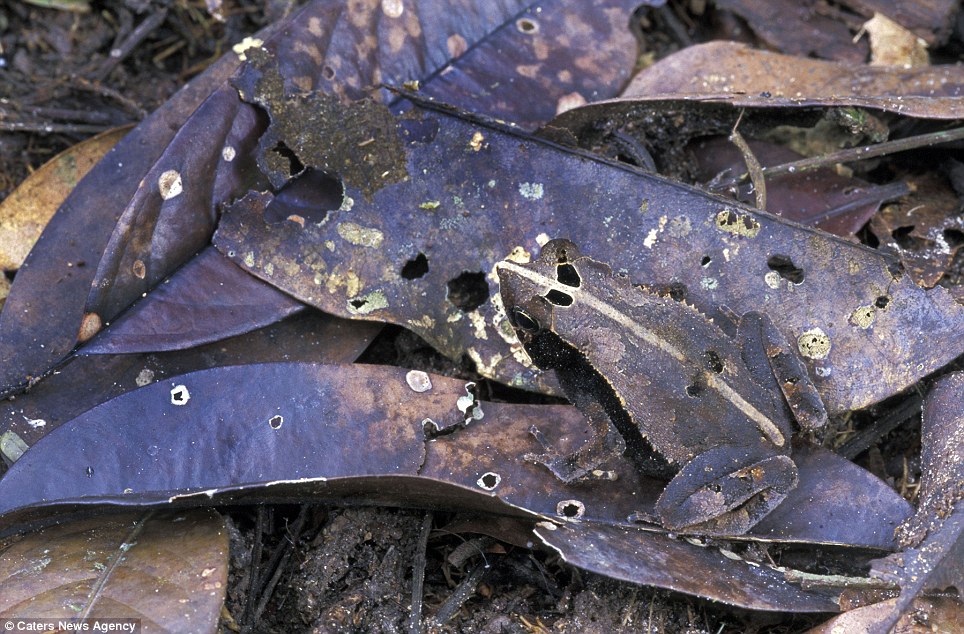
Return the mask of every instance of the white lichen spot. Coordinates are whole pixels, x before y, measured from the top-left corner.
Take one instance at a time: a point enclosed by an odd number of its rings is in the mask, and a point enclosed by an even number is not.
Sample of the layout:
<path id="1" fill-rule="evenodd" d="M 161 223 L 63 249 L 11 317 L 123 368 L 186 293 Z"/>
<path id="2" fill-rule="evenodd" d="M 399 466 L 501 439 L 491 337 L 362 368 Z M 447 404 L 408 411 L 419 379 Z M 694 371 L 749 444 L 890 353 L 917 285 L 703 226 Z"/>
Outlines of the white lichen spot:
<path id="1" fill-rule="evenodd" d="M 731 252 L 729 248 L 724 248 L 722 252 L 724 257 L 724 261 L 729 262 L 731 257 Z"/>
<path id="2" fill-rule="evenodd" d="M 181 175 L 175 170 L 167 170 L 160 175 L 157 182 L 159 192 L 163 200 L 171 199 L 182 193 L 183 189 Z"/>
<path id="3" fill-rule="evenodd" d="M 493 179 L 490 179 L 487 183 L 487 187 L 490 189 L 495 188 L 497 181 Z"/>
<path id="4" fill-rule="evenodd" d="M 541 248 L 552 239 L 545 233 L 540 233 L 536 238 L 536 242 Z"/>
<path id="5" fill-rule="evenodd" d="M 246 267 L 250 268 L 254 267 L 255 262 L 254 253 L 249 251 L 244 255 L 243 262 Z"/>
<path id="6" fill-rule="evenodd" d="M 534 201 L 542 199 L 544 195 L 544 188 L 542 183 L 536 183 L 524 182 L 519 185 L 518 191 L 526 200 Z"/>
<path id="7" fill-rule="evenodd" d="M 225 145 L 222 149 L 222 159 L 226 162 L 232 162 L 236 156 L 236 150 L 233 146 L 229 145 Z"/>
<path id="8" fill-rule="evenodd" d="M 404 5 L 402 0 L 381 0 L 381 6 L 382 10 L 385 15 L 390 18 L 399 18 L 404 12 Z"/>
<path id="9" fill-rule="evenodd" d="M 531 262 L 532 256 L 530 252 L 520 245 L 518 245 L 512 248 L 512 249 L 505 259 L 520 264 L 527 264 Z"/>
<path id="10" fill-rule="evenodd" d="M 274 266 L 272 262 L 265 263 L 264 270 L 267 276 L 273 276 L 274 274 Z"/>
<path id="11" fill-rule="evenodd" d="M 448 315 L 446 319 L 447 323 L 456 323 L 460 321 L 464 318 L 464 313 L 457 311 Z"/>
<path id="12" fill-rule="evenodd" d="M 750 238 L 755 237 L 759 232 L 761 228 L 760 224 L 751 214 L 747 213 L 741 214 L 736 209 L 730 208 L 725 208 L 716 215 L 715 224 L 718 229 L 730 233 Z"/>
<path id="13" fill-rule="evenodd" d="M 138 374 L 135 379 L 135 384 L 139 387 L 143 387 L 148 385 L 154 382 L 155 375 L 154 371 L 149 368 L 143 368 Z"/>
<path id="14" fill-rule="evenodd" d="M 815 327 L 804 332 L 798 337 L 798 348 L 802 356 L 811 359 L 823 359 L 827 357 L 831 348 L 831 342 L 829 336 L 824 333 L 819 327 Z"/>
<path id="15" fill-rule="evenodd" d="M 654 245 L 657 239 L 659 233 L 662 233 L 666 226 L 668 220 L 666 215 L 659 218 L 657 227 L 651 228 L 643 242 L 644 246 L 651 249 Z"/>
<path id="16" fill-rule="evenodd" d="M 24 420 L 26 421 L 27 425 L 34 429 L 39 429 L 45 427 L 47 423 L 44 419 L 29 419 L 24 416 Z"/>
<path id="17" fill-rule="evenodd" d="M 774 290 L 780 288 L 780 282 L 781 278 L 778 272 L 774 271 L 770 271 L 764 275 L 764 280 L 767 286 Z"/>
<path id="18" fill-rule="evenodd" d="M 336 247 L 334 241 L 330 240 L 326 240 L 324 243 L 325 248 L 330 252 L 334 252 Z"/>
<path id="19" fill-rule="evenodd" d="M 467 314 L 474 331 L 474 336 L 478 339 L 487 340 L 487 336 L 486 329 L 487 325 L 484 316 L 477 311 L 472 311 Z"/>
<path id="20" fill-rule="evenodd" d="M 188 389 L 184 384 L 179 384 L 173 386 L 170 392 L 171 400 L 172 405 L 182 406 L 187 404 L 191 397 Z"/>
<path id="21" fill-rule="evenodd" d="M 16 462 L 29 448 L 25 441 L 16 433 L 9 430 L 0 435 L 0 454 L 10 463 Z"/>
<path id="22" fill-rule="evenodd" d="M 692 225 L 690 219 L 685 216 L 678 216 L 670 220 L 667 231 L 669 235 L 675 238 L 683 238 L 690 234 L 692 230 Z"/>
<path id="23" fill-rule="evenodd" d="M 496 367 L 500 364 L 504 357 L 504 355 L 497 353 L 492 355 L 488 363 L 484 360 L 479 352 L 474 347 L 470 347 L 466 352 L 476 365 L 477 370 L 484 376 L 491 376 L 495 374 Z"/>
<path id="24" fill-rule="evenodd" d="M 494 472 L 488 472 L 480 476 L 477 482 L 477 486 L 482 489 L 487 491 L 491 491 L 498 487 L 501 482 L 501 475 Z"/>
<path id="25" fill-rule="evenodd" d="M 469 148 L 473 150 L 471 151 L 477 152 L 481 150 L 483 146 L 485 138 L 483 134 L 479 131 L 475 131 L 472 136 L 468 144 Z"/>
<path id="26" fill-rule="evenodd" d="M 876 315 L 876 308 L 872 305 L 868 305 L 864 306 L 861 306 L 854 310 L 849 319 L 850 323 L 860 328 L 865 329 L 869 328 L 874 323 Z"/>
<path id="27" fill-rule="evenodd" d="M 346 307 L 349 313 L 357 315 L 366 315 L 374 311 L 389 307 L 387 299 L 382 291 L 374 291 L 363 296 L 355 297 L 348 300 Z"/>
<path id="28" fill-rule="evenodd" d="M 556 104 L 556 114 L 558 115 L 578 107 L 585 105 L 587 101 L 583 95 L 577 91 L 573 91 L 559 98 Z"/>
<path id="29" fill-rule="evenodd" d="M 429 315 L 424 315 L 418 319 L 410 319 L 406 322 L 414 329 L 418 329 L 433 330 L 435 326 L 435 319 Z"/>
<path id="30" fill-rule="evenodd" d="M 714 290 L 718 287 L 719 283 L 717 279 L 708 277 L 702 277 L 700 283 L 701 289 L 709 291 Z"/>
<path id="31" fill-rule="evenodd" d="M 354 199 L 348 196 L 344 196 L 344 197 L 338 211 L 342 211 L 346 212 L 352 210 L 354 203 Z"/>
<path id="32" fill-rule="evenodd" d="M 466 395 L 460 396 L 457 400 L 456 405 L 458 410 L 462 413 L 465 418 L 465 423 L 469 423 L 472 420 L 481 420 L 484 416 L 481 405 L 474 393 L 476 385 L 474 382 L 468 382 L 465 386 Z"/>
<path id="33" fill-rule="evenodd" d="M 832 373 L 832 368 L 828 366 L 816 366 L 815 371 L 816 375 L 822 378 L 828 378 Z"/>
<path id="34" fill-rule="evenodd" d="M 337 225 L 337 232 L 346 241 L 357 246 L 361 246 L 371 248 L 379 248 L 384 240 L 384 235 L 380 230 L 369 227 L 364 227 L 355 223 L 349 222 L 345 222 Z"/>
<path id="35" fill-rule="evenodd" d="M 251 49 L 260 48 L 265 42 L 261 39 L 248 36 L 244 38 L 242 41 L 232 46 L 232 51 L 239 56 L 239 60 L 243 61 L 247 60 L 246 52 Z"/>
<path id="36" fill-rule="evenodd" d="M 408 386 L 416 393 L 423 393 L 432 389 L 432 383 L 429 375 L 425 371 L 412 370 L 407 373 L 405 378 Z"/>

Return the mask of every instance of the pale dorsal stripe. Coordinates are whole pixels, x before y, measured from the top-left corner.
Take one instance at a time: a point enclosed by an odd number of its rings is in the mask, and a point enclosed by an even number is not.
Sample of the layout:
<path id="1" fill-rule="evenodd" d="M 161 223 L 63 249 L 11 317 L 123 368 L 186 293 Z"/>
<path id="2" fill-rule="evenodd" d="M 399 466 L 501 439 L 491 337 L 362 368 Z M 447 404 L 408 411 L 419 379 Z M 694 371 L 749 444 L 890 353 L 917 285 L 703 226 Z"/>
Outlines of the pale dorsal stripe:
<path id="1" fill-rule="evenodd" d="M 661 338 L 651 330 L 646 328 L 612 306 L 580 288 L 572 287 L 561 283 L 556 280 L 508 261 L 498 263 L 498 268 L 505 268 L 537 284 L 544 286 L 549 290 L 555 290 L 568 294 L 588 307 L 608 318 L 651 346 L 664 352 L 681 362 L 685 362 L 687 358 L 681 350 L 670 342 Z M 741 411 L 758 426 L 761 432 L 774 444 L 781 447 L 785 445 L 785 438 L 775 423 L 746 400 L 724 381 L 713 373 L 704 373 L 708 387 L 712 388 Z"/>

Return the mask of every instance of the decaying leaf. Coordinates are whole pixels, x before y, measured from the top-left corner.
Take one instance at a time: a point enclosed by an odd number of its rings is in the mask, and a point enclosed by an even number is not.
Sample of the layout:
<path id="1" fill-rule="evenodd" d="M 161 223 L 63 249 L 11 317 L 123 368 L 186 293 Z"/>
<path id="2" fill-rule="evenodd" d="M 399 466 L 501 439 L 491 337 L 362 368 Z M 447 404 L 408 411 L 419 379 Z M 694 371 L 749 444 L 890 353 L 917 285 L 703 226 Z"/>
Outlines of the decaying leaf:
<path id="1" fill-rule="evenodd" d="M 731 551 L 629 528 L 585 523 L 574 523 L 561 526 L 551 525 L 537 526 L 535 533 L 548 546 L 554 549 L 568 563 L 614 578 L 713 598 L 726 603 L 751 609 L 802 612 L 832 612 L 840 609 L 835 600 L 836 589 L 822 589 L 808 590 L 787 581 L 784 572 L 769 566 L 747 561 Z M 708 570 L 715 571 L 728 582 L 721 584 L 716 576 L 706 576 Z"/>
<path id="2" fill-rule="evenodd" d="M 738 106 L 776 106 L 780 105 L 862 107 L 892 112 L 911 117 L 942 119 L 964 119 L 964 70 L 958 65 L 942 65 L 917 68 L 876 67 L 831 62 L 753 49 L 738 43 L 720 41 L 688 47 L 637 74 L 620 99 L 698 96 L 701 101 L 725 101 Z"/>
<path id="3" fill-rule="evenodd" d="M 887 256 L 719 199 L 677 183 L 589 157 L 499 127 L 424 108 L 414 108 L 397 119 L 393 133 L 402 143 L 407 180 L 381 183 L 367 194 L 346 181 L 343 205 L 314 223 L 268 222 L 263 215 L 273 199 L 272 193 L 252 193 L 225 211 L 214 244 L 244 268 L 304 302 L 341 316 L 389 321 L 410 328 L 449 356 L 470 355 L 481 373 L 514 385 L 537 386 L 544 380 L 518 356 L 518 345 L 496 296 L 495 263 L 507 257 L 525 261 L 550 237 L 580 236 L 585 254 L 628 272 L 633 282 L 672 289 L 711 316 L 719 316 L 722 305 L 739 314 L 752 310 L 766 311 L 789 340 L 797 342 L 830 412 L 863 407 L 908 386 L 961 353 L 964 342 L 964 311 L 942 288 L 923 292 Z M 271 104 L 270 117 L 283 119 L 298 97 L 274 93 L 271 82 L 256 83 L 259 103 Z M 282 140 L 290 147 L 324 147 L 324 139 L 310 139 L 311 129 L 300 129 L 298 138 Z"/>
<path id="4" fill-rule="evenodd" d="M 871 65 L 878 66 L 896 66 L 905 68 L 918 67 L 924 67 L 929 65 L 929 59 L 926 42 L 898 23 L 884 15 L 878 13 L 862 25 L 862 30 L 866 32 L 870 40 L 871 54 Z"/>
<path id="5" fill-rule="evenodd" d="M 141 125 L 77 187 L 56 216 L 18 278 L 8 309 L 0 318 L 0 393 L 8 393 L 47 371 L 74 348 L 207 244 L 216 222 L 219 205 L 232 200 L 249 188 L 262 189 L 266 182 L 253 167 L 255 145 L 265 128 L 259 110 L 240 101 L 236 89 L 224 82 L 241 63 L 263 49 L 284 60 L 286 89 L 298 92 L 314 91 L 345 102 L 377 93 L 379 84 L 394 86 L 445 76 L 435 94 L 457 95 L 494 114 L 542 122 L 566 104 L 612 95 L 629 73 L 635 56 L 625 25 L 639 0 L 608 0 L 600 13 L 572 11 L 578 0 L 537 3 L 521 0 L 493 4 L 452 6 L 439 0 L 423 0 L 414 6 L 376 1 L 315 0 L 286 19 L 249 39 L 195 80 Z M 532 100 L 508 101 L 496 86 L 476 82 L 493 80 L 514 95 L 513 79 L 540 87 Z M 559 65 L 555 80 L 531 77 L 535 69 L 550 72 Z M 554 29 L 576 29 L 578 37 L 555 38 Z M 572 73 L 577 60 L 585 70 Z M 284 156 L 285 148 L 271 148 Z"/>
<path id="6" fill-rule="evenodd" d="M 124 514 L 73 521 L 0 543 L 0 619 L 134 619 L 146 631 L 187 632 L 216 632 L 227 586 L 228 568 L 228 537 L 221 516 L 210 508 L 175 512 Z M 85 631 L 95 631 L 95 621 L 87 621 Z"/>
<path id="7" fill-rule="evenodd" d="M 960 205 L 958 196 L 942 176 L 935 174 L 926 174 L 911 177 L 915 195 L 886 206 L 871 219 L 870 229 L 884 248 L 889 248 L 898 253 L 909 272 L 922 287 L 930 287 L 936 284 L 950 267 L 964 240 L 964 216 L 957 212 Z"/>
<path id="8" fill-rule="evenodd" d="M 461 429 L 465 416 L 457 405 L 466 383 L 454 379 L 377 366 L 326 366 L 310 363 L 277 363 L 210 369 L 164 380 L 100 405 L 50 433 L 20 458 L 0 482 L 0 532 L 19 531 L 35 523 L 94 513 L 108 506 L 160 507 L 272 502 L 332 501 L 484 512 L 565 523 L 574 520 L 597 527 L 622 527 L 642 536 L 644 548 L 681 566 L 668 583 L 666 570 L 633 579 L 759 609 L 822 610 L 835 591 L 813 593 L 771 571 L 759 575 L 742 562 L 727 562 L 722 569 L 735 572 L 735 585 L 708 584 L 691 562 L 722 562 L 716 550 L 707 561 L 704 547 L 638 532 L 628 515 L 649 512 L 664 484 L 637 476 L 630 462 L 620 459 L 608 466 L 619 478 L 565 485 L 541 466 L 522 459 L 538 447 L 528 431 L 534 421 L 554 420 L 554 431 L 571 441 L 586 435 L 586 420 L 571 406 L 517 405 L 477 402 L 478 419 Z M 893 525 L 905 515 L 906 503 L 879 481 L 855 468 L 837 469 L 828 452 L 802 453 L 800 483 L 785 521 L 771 520 L 766 536 L 749 535 L 748 539 L 845 544 L 888 549 Z M 854 499 L 868 502 L 861 526 L 853 526 Z M 623 579 L 599 561 L 576 563 Z M 423 430 L 444 434 L 427 443 Z M 758 586 L 763 579 L 771 586 L 765 593 Z"/>
<path id="9" fill-rule="evenodd" d="M 34 172 L 0 203 L 0 270 L 7 271 L 18 269 L 51 217 L 80 179 L 130 130 L 131 126 L 123 126 L 102 133 L 78 143 L 57 155 Z"/>
<path id="10" fill-rule="evenodd" d="M 173 276 L 158 286 L 81 349 L 82 354 L 124 354 L 182 349 L 217 341 L 274 323 L 283 318 L 304 309 L 304 305 L 274 288 L 257 280 L 226 259 L 211 246 L 193 258 Z"/>
<path id="11" fill-rule="evenodd" d="M 256 331 L 185 351 L 115 355 L 75 356 L 25 394 L 0 402 L 0 429 L 11 431 L 31 445 L 57 427 L 97 405 L 117 396 L 152 383 L 199 369 L 247 363 L 282 361 L 349 363 L 355 360 L 382 328 L 379 324 L 341 320 L 315 311 L 310 311 Z"/>
<path id="12" fill-rule="evenodd" d="M 839 634 L 843 632 L 860 632 L 868 634 L 931 634 L 935 632 L 958 634 L 962 631 L 961 625 L 964 621 L 964 605 L 950 597 L 921 597 L 914 600 L 910 609 L 895 622 L 888 624 L 898 599 L 891 599 L 870 605 L 856 608 L 835 617 L 815 628 L 808 630 L 805 634 Z"/>
<path id="13" fill-rule="evenodd" d="M 916 514 L 899 527 L 897 533 L 903 550 L 875 562 L 872 572 L 875 576 L 899 583 L 902 590 L 900 598 L 883 624 L 893 624 L 908 608 L 916 597 L 924 591 L 956 591 L 959 600 L 964 600 L 964 475 L 964 404 L 961 397 L 964 392 L 964 373 L 954 373 L 943 378 L 935 384 L 925 400 L 921 433 L 922 437 L 920 505 Z"/>

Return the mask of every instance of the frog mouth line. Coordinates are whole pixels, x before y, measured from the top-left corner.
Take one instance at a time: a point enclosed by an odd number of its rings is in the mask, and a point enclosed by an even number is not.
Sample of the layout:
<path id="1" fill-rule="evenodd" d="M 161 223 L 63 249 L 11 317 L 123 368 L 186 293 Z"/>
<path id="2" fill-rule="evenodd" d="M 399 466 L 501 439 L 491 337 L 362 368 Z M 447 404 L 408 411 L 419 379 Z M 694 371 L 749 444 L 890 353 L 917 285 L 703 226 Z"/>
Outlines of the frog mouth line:
<path id="1" fill-rule="evenodd" d="M 497 269 L 506 269 L 530 281 L 545 287 L 549 291 L 558 291 L 571 296 L 593 310 L 624 328 L 649 345 L 662 351 L 681 362 L 687 362 L 687 356 L 678 348 L 652 331 L 642 326 L 625 314 L 581 288 L 569 286 L 543 274 L 530 270 L 510 261 L 504 261 L 497 264 Z M 783 447 L 787 441 L 776 424 L 763 413 L 737 393 L 730 385 L 713 373 L 705 373 L 706 386 L 715 390 L 753 421 L 768 440 L 778 447 Z"/>

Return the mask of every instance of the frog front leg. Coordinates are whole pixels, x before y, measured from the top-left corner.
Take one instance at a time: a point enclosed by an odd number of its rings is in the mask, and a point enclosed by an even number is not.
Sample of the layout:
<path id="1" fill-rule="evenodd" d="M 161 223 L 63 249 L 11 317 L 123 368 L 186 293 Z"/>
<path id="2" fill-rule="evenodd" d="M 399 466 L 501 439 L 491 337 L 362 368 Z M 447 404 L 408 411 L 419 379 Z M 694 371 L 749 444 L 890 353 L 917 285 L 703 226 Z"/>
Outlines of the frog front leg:
<path id="1" fill-rule="evenodd" d="M 544 449 L 542 454 L 525 454 L 525 459 L 545 466 L 558 478 L 566 484 L 592 475 L 601 464 L 621 454 L 625 449 L 625 442 L 613 426 L 603 407 L 598 402 L 587 402 L 579 408 L 587 418 L 590 426 L 590 438 L 576 451 L 568 453 L 559 452 L 536 426 L 530 427 L 530 432 Z"/>
<path id="2" fill-rule="evenodd" d="M 706 451 L 690 460 L 667 485 L 656 504 L 656 511 L 662 525 L 671 531 L 708 535 L 736 535 L 743 534 L 781 503 L 798 482 L 797 467 L 788 455 L 768 453 L 766 446 L 756 450 L 748 450 L 730 446 L 721 446 Z"/>

